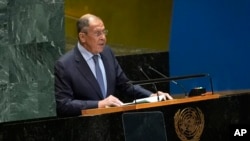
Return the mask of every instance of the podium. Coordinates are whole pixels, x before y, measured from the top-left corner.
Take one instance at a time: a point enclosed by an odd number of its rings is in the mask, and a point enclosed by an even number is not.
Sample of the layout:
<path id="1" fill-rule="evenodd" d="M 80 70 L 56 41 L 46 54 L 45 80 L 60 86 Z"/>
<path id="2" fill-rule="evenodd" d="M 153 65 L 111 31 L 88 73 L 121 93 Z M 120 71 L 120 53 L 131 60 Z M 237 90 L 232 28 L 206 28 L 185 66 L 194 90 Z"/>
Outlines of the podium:
<path id="1" fill-rule="evenodd" d="M 213 99 L 217 99 L 221 96 L 218 94 L 214 94 L 208 93 L 203 95 L 194 97 L 190 97 L 178 99 L 169 100 L 157 102 L 147 103 L 143 103 L 131 105 L 128 105 L 120 107 L 116 107 L 102 108 L 82 110 L 82 115 L 85 116 L 98 116 L 108 114 L 121 113 L 123 126 L 123 130 L 125 141 L 140 141 L 138 140 L 147 141 L 167 141 L 167 136 L 166 125 L 165 121 L 165 117 L 163 113 L 164 110 L 160 110 L 160 108 L 166 108 L 171 105 L 176 105 L 185 103 L 189 103 L 209 100 Z M 168 115 L 167 113 L 166 116 Z M 173 123 L 168 123 L 171 124 Z"/>
<path id="2" fill-rule="evenodd" d="M 102 108 L 92 109 L 82 110 L 82 115 L 85 116 L 89 116 L 100 115 L 109 113 L 124 112 L 128 111 L 144 109 L 149 108 L 159 107 L 166 106 L 174 105 L 178 104 L 187 103 L 201 101 L 213 99 L 216 99 L 220 97 L 220 95 L 218 94 L 212 94 L 208 93 L 200 96 L 183 98 L 179 99 L 168 100 L 164 101 L 149 103 L 145 103 L 130 105 L 128 105 L 120 107 L 116 107 Z"/>
<path id="3" fill-rule="evenodd" d="M 88 141 L 125 141 L 127 134 L 131 134 L 125 130 L 130 129 L 136 124 L 124 120 L 124 115 L 130 114 L 157 113 L 162 113 L 162 119 L 156 118 L 164 125 L 156 123 L 154 119 L 153 122 L 156 126 L 157 130 L 163 127 L 165 134 L 161 133 L 163 137 L 166 135 L 168 141 L 192 140 L 191 139 L 204 141 L 219 140 L 230 140 L 230 125 L 235 124 L 250 124 L 250 115 L 249 111 L 250 103 L 250 91 L 241 91 L 239 92 L 231 91 L 226 94 L 221 92 L 218 94 L 181 98 L 165 101 L 124 106 L 125 107 L 116 107 L 95 109 L 83 110 L 82 113 L 84 115 L 77 117 L 70 117 L 64 118 L 52 117 L 36 119 L 32 119 L 21 121 L 16 121 L 4 123 L 0 123 L 0 140 L 15 140 L 24 141 L 31 140 L 42 141 L 46 140 L 61 141 L 77 141 L 81 140 Z M 134 118 L 142 115 L 133 115 L 127 119 Z M 144 117 L 140 117 L 140 119 L 148 120 L 148 116 Z M 146 123 L 150 122 L 142 122 Z"/>

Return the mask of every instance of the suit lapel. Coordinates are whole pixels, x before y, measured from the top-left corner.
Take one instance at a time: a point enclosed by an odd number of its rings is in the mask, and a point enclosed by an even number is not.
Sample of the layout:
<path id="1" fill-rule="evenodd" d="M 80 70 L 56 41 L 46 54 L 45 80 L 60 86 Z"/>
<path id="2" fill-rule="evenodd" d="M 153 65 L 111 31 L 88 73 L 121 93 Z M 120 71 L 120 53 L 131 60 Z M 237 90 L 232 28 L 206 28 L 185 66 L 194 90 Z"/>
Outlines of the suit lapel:
<path id="1" fill-rule="evenodd" d="M 102 53 L 101 52 L 101 57 L 103 62 L 106 74 L 106 77 L 107 81 L 106 79 L 107 83 L 107 96 L 111 95 L 110 94 L 110 85 L 112 84 L 108 83 L 112 81 L 110 80 L 111 78 L 111 73 L 110 68 L 107 57 Z"/>
<path id="2" fill-rule="evenodd" d="M 102 94 L 98 83 L 96 79 L 88 65 L 84 58 L 82 56 L 80 52 L 77 47 L 75 47 L 74 52 L 76 64 L 76 66 L 79 71 L 88 82 L 93 88 L 101 99 L 103 99 L 103 95 Z"/>

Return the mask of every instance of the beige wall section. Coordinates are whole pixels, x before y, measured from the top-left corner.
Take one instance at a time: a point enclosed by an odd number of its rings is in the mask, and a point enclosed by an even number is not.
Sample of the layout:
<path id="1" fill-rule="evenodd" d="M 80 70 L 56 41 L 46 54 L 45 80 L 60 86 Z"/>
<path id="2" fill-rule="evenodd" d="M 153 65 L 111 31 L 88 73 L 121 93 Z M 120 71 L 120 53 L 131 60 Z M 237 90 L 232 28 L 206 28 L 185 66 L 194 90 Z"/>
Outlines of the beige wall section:
<path id="1" fill-rule="evenodd" d="M 96 15 L 102 18 L 104 22 L 106 27 L 109 31 L 107 38 L 108 39 L 108 43 L 114 50 L 117 55 L 132 54 L 155 52 L 164 51 L 168 51 L 169 47 L 170 24 L 171 22 L 172 0 L 65 0 L 65 21 L 66 41 L 67 43 L 66 50 L 68 50 L 75 46 L 76 40 L 76 31 L 75 24 L 76 20 L 82 15 L 87 13 L 91 13 Z"/>

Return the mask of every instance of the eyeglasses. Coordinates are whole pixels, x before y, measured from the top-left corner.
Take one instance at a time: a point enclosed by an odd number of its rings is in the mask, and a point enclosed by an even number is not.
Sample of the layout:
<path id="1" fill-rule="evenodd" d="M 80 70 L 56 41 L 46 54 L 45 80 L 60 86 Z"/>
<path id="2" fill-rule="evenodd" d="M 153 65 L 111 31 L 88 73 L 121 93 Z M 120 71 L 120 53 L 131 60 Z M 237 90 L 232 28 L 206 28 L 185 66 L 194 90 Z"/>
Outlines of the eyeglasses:
<path id="1" fill-rule="evenodd" d="M 105 36 L 108 34 L 108 30 L 104 29 L 106 30 L 98 31 L 94 31 L 93 34 L 94 36 L 98 37 L 102 35 L 106 35 Z M 83 32 L 87 34 L 89 32 Z"/>

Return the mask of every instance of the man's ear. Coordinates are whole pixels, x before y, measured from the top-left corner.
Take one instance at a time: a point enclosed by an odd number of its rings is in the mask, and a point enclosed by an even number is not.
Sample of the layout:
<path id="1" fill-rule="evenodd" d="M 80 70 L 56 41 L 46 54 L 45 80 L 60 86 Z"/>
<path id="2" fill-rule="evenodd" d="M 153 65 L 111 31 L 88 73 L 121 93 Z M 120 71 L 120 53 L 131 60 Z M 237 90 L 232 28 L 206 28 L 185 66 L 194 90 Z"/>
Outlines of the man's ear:
<path id="1" fill-rule="evenodd" d="M 80 41 L 81 42 L 85 42 L 86 33 L 84 33 L 80 32 L 79 34 L 78 32 L 78 37 Z"/>

